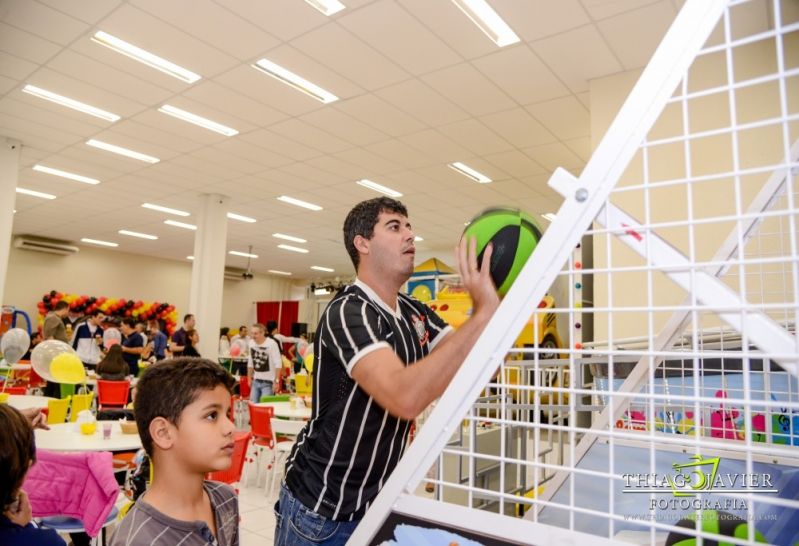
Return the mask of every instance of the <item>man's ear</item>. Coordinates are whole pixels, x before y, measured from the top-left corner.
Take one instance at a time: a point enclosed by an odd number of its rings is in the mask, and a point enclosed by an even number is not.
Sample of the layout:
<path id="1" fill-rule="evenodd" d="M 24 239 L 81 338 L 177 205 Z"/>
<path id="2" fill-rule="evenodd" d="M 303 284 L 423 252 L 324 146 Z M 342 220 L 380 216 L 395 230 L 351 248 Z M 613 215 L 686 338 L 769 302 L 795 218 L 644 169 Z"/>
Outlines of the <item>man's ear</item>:
<path id="1" fill-rule="evenodd" d="M 173 445 L 175 438 L 175 427 L 168 420 L 163 417 L 156 417 L 150 422 L 149 431 L 154 444 L 162 450 L 169 450 Z"/>
<path id="2" fill-rule="evenodd" d="M 365 254 L 369 254 L 369 240 L 361 235 L 356 235 L 354 239 L 353 238 L 353 243 L 355 247 L 360 253 Z"/>

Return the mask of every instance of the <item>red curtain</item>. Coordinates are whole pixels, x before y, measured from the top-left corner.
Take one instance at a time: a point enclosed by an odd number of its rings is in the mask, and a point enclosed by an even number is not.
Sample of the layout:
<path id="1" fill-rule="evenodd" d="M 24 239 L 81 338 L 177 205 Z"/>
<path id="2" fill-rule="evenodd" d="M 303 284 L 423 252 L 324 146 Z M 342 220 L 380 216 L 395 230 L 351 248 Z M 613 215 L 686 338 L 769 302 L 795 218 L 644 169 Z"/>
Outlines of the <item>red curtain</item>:
<path id="1" fill-rule="evenodd" d="M 291 325 L 298 320 L 298 301 L 272 301 L 268 302 L 257 302 L 256 306 L 257 318 L 258 322 L 264 324 L 271 320 L 277 322 L 279 333 L 286 336 L 291 336 Z M 290 344 L 284 344 L 284 350 L 287 350 Z"/>

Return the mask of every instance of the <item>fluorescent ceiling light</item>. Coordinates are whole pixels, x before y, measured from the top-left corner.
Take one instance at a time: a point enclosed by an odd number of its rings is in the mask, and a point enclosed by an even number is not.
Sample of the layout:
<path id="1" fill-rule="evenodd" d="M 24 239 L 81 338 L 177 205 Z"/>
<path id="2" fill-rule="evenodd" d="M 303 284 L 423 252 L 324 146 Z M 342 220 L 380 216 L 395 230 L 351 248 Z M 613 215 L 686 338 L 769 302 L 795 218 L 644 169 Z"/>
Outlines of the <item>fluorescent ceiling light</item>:
<path id="1" fill-rule="evenodd" d="M 346 8 L 346 6 L 337 0 L 304 0 L 310 5 L 325 15 L 330 16 Z"/>
<path id="2" fill-rule="evenodd" d="M 114 122 L 120 119 L 120 116 L 72 99 L 57 94 L 35 86 L 28 84 L 21 91 L 32 95 L 58 104 L 99 118 L 110 122 Z"/>
<path id="3" fill-rule="evenodd" d="M 164 221 L 165 224 L 172 226 L 190 230 L 197 230 L 197 226 L 195 225 L 169 219 Z"/>
<path id="4" fill-rule="evenodd" d="M 519 42 L 519 38 L 507 24 L 494 10 L 485 0 L 452 0 L 455 5 L 476 25 L 493 41 L 499 46 L 502 47 Z"/>
<path id="5" fill-rule="evenodd" d="M 264 58 L 257 61 L 252 66 L 270 76 L 300 91 L 325 104 L 337 101 L 338 97 L 296 74 Z"/>
<path id="6" fill-rule="evenodd" d="M 88 238 L 81 238 L 81 242 L 102 246 L 111 247 L 119 247 L 118 243 L 111 242 L 99 240 Z"/>
<path id="7" fill-rule="evenodd" d="M 416 242 L 420 242 L 425 240 L 423 238 L 419 236 L 415 236 L 414 241 Z"/>
<path id="8" fill-rule="evenodd" d="M 269 269 L 268 272 L 271 273 L 279 275 L 289 276 L 292 274 L 289 272 L 277 270 Z"/>
<path id="9" fill-rule="evenodd" d="M 31 196 L 49 200 L 56 199 L 55 195 L 50 194 L 27 189 L 19 187 L 16 188 L 16 193 L 18 193 Z"/>
<path id="10" fill-rule="evenodd" d="M 37 164 L 33 168 L 34 171 L 41 172 L 65 178 L 89 184 L 95 185 L 100 183 L 100 181 L 96 179 L 65 171 L 41 165 Z"/>
<path id="11" fill-rule="evenodd" d="M 158 158 L 141 153 L 121 147 L 111 144 L 93 139 L 91 139 L 86 142 L 87 145 L 100 149 L 142 161 L 154 164 L 160 161 Z"/>
<path id="12" fill-rule="evenodd" d="M 141 206 L 144 208 L 175 215 L 183 217 L 186 217 L 190 215 L 190 213 L 185 211 L 180 210 L 171 208 L 149 203 L 143 203 Z"/>
<path id="13" fill-rule="evenodd" d="M 541 215 L 543 218 L 551 222 L 552 222 L 555 220 L 556 216 L 556 214 L 552 213 L 545 213 Z"/>
<path id="14" fill-rule="evenodd" d="M 208 119 L 184 110 L 165 104 L 157 110 L 163 113 L 204 128 L 227 136 L 233 136 L 239 133 L 237 130 L 223 125 Z"/>
<path id="15" fill-rule="evenodd" d="M 283 202 L 315 211 L 321 211 L 323 207 L 287 196 L 281 196 L 277 198 L 277 199 Z"/>
<path id="16" fill-rule="evenodd" d="M 98 31 L 91 39 L 95 42 L 176 78 L 188 83 L 193 83 L 201 79 L 200 75 L 140 48 L 102 31 Z"/>
<path id="17" fill-rule="evenodd" d="M 493 180 L 468 166 L 460 162 L 449 163 L 448 166 L 457 172 L 479 183 L 489 183 Z"/>
<path id="18" fill-rule="evenodd" d="M 190 255 L 185 258 L 188 260 L 194 260 L 194 256 L 192 255 Z"/>
<path id="19" fill-rule="evenodd" d="M 133 231 L 125 230 L 124 229 L 117 232 L 120 234 L 125 235 L 133 237 L 151 240 L 157 240 L 158 238 L 157 236 Z"/>
<path id="20" fill-rule="evenodd" d="M 366 179 L 362 179 L 355 182 L 362 186 L 373 190 L 386 195 L 393 198 L 397 198 L 402 196 L 403 194 L 399 192 L 385 186 L 376 183 L 370 180 Z"/>
<path id="21" fill-rule="evenodd" d="M 255 223 L 256 219 L 246 216 L 234 213 L 228 212 L 227 214 L 227 218 L 240 221 L 242 222 L 251 223 Z"/>
<path id="22" fill-rule="evenodd" d="M 288 235 L 280 233 L 273 233 L 272 235 L 273 237 L 294 242 L 299 243 L 305 243 L 308 241 L 306 240 L 301 238 Z"/>
<path id="23" fill-rule="evenodd" d="M 258 255 L 237 251 L 229 251 L 229 254 L 232 255 L 249 258 L 257 259 Z"/>
<path id="24" fill-rule="evenodd" d="M 278 247 L 282 249 L 300 253 L 308 253 L 309 251 L 310 250 L 298 247 L 290 246 L 292 245 L 279 244 Z"/>
<path id="25" fill-rule="evenodd" d="M 314 266 L 316 265 L 312 266 L 311 265 L 311 269 L 319 271 L 328 272 L 334 272 L 334 269 L 320 266 Z"/>
<path id="26" fill-rule="evenodd" d="M 318 295 L 319 296 L 323 295 L 327 295 L 331 292 L 326 288 L 316 288 L 314 291 L 314 295 Z"/>

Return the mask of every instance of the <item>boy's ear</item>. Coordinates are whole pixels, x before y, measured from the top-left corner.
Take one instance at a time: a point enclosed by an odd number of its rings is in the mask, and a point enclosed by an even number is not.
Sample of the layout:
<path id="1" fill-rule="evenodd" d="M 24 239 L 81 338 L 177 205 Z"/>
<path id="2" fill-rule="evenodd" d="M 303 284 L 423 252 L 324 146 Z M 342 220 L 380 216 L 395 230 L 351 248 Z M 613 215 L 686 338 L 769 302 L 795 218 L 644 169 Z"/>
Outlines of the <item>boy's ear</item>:
<path id="1" fill-rule="evenodd" d="M 161 450 L 169 450 L 173 445 L 175 437 L 174 434 L 174 428 L 170 422 L 163 417 L 156 417 L 150 422 L 149 431 L 154 444 Z"/>
<path id="2" fill-rule="evenodd" d="M 354 239 L 353 238 L 353 243 L 355 247 L 359 252 L 364 254 L 368 254 L 369 248 L 369 240 L 361 235 L 356 235 Z"/>

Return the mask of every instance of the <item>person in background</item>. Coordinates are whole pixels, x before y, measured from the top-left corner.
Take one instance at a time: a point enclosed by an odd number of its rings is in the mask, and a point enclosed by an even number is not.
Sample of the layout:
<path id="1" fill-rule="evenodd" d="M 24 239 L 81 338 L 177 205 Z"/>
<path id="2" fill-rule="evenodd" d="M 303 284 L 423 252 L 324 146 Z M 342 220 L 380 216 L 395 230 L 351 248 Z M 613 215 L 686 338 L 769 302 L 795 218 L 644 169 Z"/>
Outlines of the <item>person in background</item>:
<path id="1" fill-rule="evenodd" d="M 269 321 L 266 327 L 260 323 L 253 325 L 250 346 L 247 371 L 251 386 L 251 395 L 250 400 L 255 403 L 260 401 L 261 396 L 273 394 L 276 375 L 282 365 L 279 343 L 272 337 L 266 337 L 267 331 L 274 331 L 278 325 L 273 321 Z"/>
<path id="2" fill-rule="evenodd" d="M 107 353 L 97 366 L 97 374 L 100 379 L 107 380 L 118 381 L 125 380 L 129 373 L 129 367 L 123 356 L 121 345 L 117 344 L 111 346 Z"/>
<path id="3" fill-rule="evenodd" d="M 307 334 L 302 332 L 299 337 L 299 340 L 289 347 L 288 356 L 289 360 L 293 363 L 294 373 L 298 373 L 304 368 L 304 354 L 308 347 Z"/>
<path id="4" fill-rule="evenodd" d="M 26 494 L 21 488 L 28 470 L 36 460 L 36 453 L 32 423 L 23 413 L 7 404 L 0 404 L 0 511 L 0 544 L 7 546 L 65 546 L 65 541 L 53 530 L 36 528 L 32 523 L 32 510 Z M 35 410 L 38 415 L 40 410 Z"/>
<path id="5" fill-rule="evenodd" d="M 146 329 L 146 325 L 143 321 L 138 321 L 135 325 L 136 330 L 142 338 L 144 345 L 148 344 L 149 340 Z"/>
<path id="6" fill-rule="evenodd" d="M 186 340 L 182 356 L 187 357 L 199 357 L 201 356 L 197 350 L 197 345 L 199 342 L 199 335 L 198 331 L 194 329 L 191 329 L 186 332 Z"/>
<path id="7" fill-rule="evenodd" d="M 122 342 L 122 349 L 123 357 L 129 368 L 130 374 L 136 377 L 139 372 L 139 361 L 144 350 L 144 345 L 142 337 L 136 330 L 135 326 L 136 322 L 133 318 L 127 317 L 122 322 L 120 328 L 121 332 L 125 336 Z"/>
<path id="8" fill-rule="evenodd" d="M 60 300 L 55 306 L 53 310 L 45 317 L 43 328 L 43 336 L 44 340 L 48 340 L 53 339 L 69 343 L 69 340 L 63 319 L 66 317 L 69 311 L 69 305 L 66 301 Z"/>
<path id="9" fill-rule="evenodd" d="M 195 328 L 195 318 L 193 314 L 185 314 L 183 321 L 183 326 L 173 333 L 170 345 L 170 350 L 174 358 L 175 357 L 182 356 L 186 343 L 186 337 L 187 331 Z"/>
<path id="10" fill-rule="evenodd" d="M 149 322 L 151 341 L 153 345 L 152 350 L 152 354 L 157 362 L 166 358 L 166 353 L 168 346 L 168 337 L 162 332 L 160 322 L 156 319 L 154 319 Z"/>
<path id="11" fill-rule="evenodd" d="M 230 358 L 230 329 L 227 327 L 220 327 L 220 335 L 218 353 L 220 357 Z"/>
<path id="12" fill-rule="evenodd" d="M 36 346 L 42 341 L 42 335 L 40 331 L 36 330 L 31 334 L 31 338 L 30 345 L 27 352 L 23 356 L 20 360 L 24 360 L 29 361 L 31 357 L 31 353 Z"/>
<path id="13" fill-rule="evenodd" d="M 94 310 L 89 314 L 87 319 L 78 325 L 73 336 L 72 342 L 72 346 L 76 351 L 78 356 L 83 363 L 85 367 L 93 369 L 102 357 L 102 353 L 101 349 L 103 332 L 101 325 L 105 318 L 103 312 L 99 310 Z"/>

